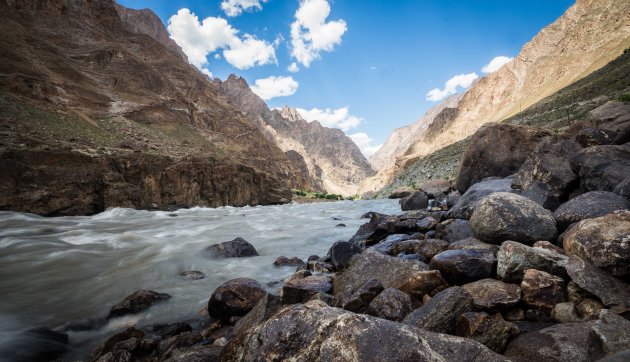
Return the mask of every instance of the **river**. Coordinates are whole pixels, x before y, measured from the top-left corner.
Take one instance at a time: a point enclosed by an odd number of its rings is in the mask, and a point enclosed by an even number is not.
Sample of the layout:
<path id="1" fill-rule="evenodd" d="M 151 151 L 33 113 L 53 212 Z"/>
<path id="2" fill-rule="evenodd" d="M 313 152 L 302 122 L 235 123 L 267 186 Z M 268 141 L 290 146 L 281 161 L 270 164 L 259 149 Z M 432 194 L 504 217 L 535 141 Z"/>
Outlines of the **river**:
<path id="1" fill-rule="evenodd" d="M 239 277 L 250 277 L 267 286 L 270 292 L 276 292 L 281 280 L 292 274 L 294 267 L 275 268 L 272 263 L 279 256 L 297 256 L 304 259 L 311 255 L 325 255 L 332 242 L 349 239 L 366 220 L 360 216 L 370 210 L 393 215 L 401 212 L 397 200 L 372 200 L 234 208 L 236 207 L 182 209 L 174 212 L 137 210 L 117 208 L 92 216 L 47 218 L 29 214 L 0 211 L 0 345 L 7 343 L 21 330 L 36 326 L 58 327 L 68 322 L 104 318 L 111 307 L 136 290 L 149 289 L 173 295 L 169 301 L 154 306 L 142 314 L 114 319 L 96 330 L 70 333 L 70 345 L 78 348 L 128 325 L 172 322 L 194 317 L 199 314 L 216 287 L 228 280 Z M 204 255 L 204 247 L 241 236 L 254 245 L 261 256 L 256 257 L 213 260 Z M 198 270 L 206 274 L 206 279 L 188 280 L 178 275 L 181 271 Z M 338 227 L 341 222 L 347 226 Z"/>

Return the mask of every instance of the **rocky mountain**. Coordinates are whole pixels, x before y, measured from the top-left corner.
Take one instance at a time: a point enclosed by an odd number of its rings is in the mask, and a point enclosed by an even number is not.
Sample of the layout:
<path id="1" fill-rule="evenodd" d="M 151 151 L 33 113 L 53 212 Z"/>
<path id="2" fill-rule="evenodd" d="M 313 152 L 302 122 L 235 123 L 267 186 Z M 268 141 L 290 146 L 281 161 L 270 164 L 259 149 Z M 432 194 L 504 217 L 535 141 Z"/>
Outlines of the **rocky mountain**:
<path id="1" fill-rule="evenodd" d="M 113 0 L 75 1 L 0 0 L 0 169 L 0 209 L 30 212 L 46 215 L 71 215 L 96 213 L 113 206 L 168 209 L 177 207 L 270 204 L 290 201 L 290 189 L 296 181 L 295 169 L 286 154 L 264 136 L 257 126 L 233 106 L 216 84 L 211 82 L 183 59 L 175 47 L 165 48 L 164 30 L 156 21 L 157 17 L 117 8 Z"/>
<path id="2" fill-rule="evenodd" d="M 294 160 L 294 168 L 304 168 L 298 165 L 304 163 L 309 174 L 302 173 L 302 178 L 308 181 L 302 188 L 319 190 L 342 195 L 353 195 L 357 193 L 357 185 L 366 178 L 375 174 L 367 161 L 354 142 L 340 130 L 322 126 L 319 122 L 306 122 L 295 109 L 285 107 L 281 110 L 270 110 L 262 99 L 252 92 L 246 81 L 242 78 L 232 74 L 225 82 L 221 82 L 220 86 L 224 93 L 234 105 L 253 121 L 257 123 L 269 140 L 273 141 L 278 147 L 286 152 L 292 152 L 290 159 Z"/>
<path id="3" fill-rule="evenodd" d="M 521 51 L 515 59 L 498 70 L 481 79 L 462 95 L 457 110 L 444 117 L 441 122 L 430 124 L 414 135 L 413 143 L 405 150 L 391 150 L 391 146 L 382 150 L 379 156 L 391 154 L 400 159 L 399 165 L 408 164 L 414 160 L 469 136 L 485 123 L 502 121 L 533 105 L 544 98 L 601 68 L 617 57 L 630 46 L 630 3 L 626 1 L 606 0 L 579 0 L 556 21 L 539 32 Z M 377 158 L 377 163 L 383 171 L 374 179 L 361 187 L 365 191 L 375 189 L 389 182 L 396 173 L 394 164 L 390 164 L 388 169 L 383 169 L 382 161 Z"/>

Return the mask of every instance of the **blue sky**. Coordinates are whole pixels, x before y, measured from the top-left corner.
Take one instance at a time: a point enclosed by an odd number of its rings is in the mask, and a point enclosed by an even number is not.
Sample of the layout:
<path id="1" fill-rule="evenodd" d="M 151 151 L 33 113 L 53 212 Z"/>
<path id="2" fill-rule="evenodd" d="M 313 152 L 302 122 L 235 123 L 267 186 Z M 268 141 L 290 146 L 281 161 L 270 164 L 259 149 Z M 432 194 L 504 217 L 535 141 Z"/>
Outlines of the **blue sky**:
<path id="1" fill-rule="evenodd" d="M 307 119 L 319 118 L 326 125 L 340 127 L 357 142 L 365 153 L 370 153 L 387 138 L 393 129 L 413 122 L 448 92 L 444 84 L 454 76 L 463 75 L 450 82 L 451 89 L 459 91 L 474 79 L 474 75 L 483 76 L 482 67 L 498 56 L 515 57 L 526 42 L 561 15 L 573 4 L 574 0 L 368 0 L 181 0 L 117 0 L 120 4 L 132 8 L 150 8 L 162 19 L 178 42 L 186 45 L 184 50 L 195 59 L 192 63 L 222 79 L 233 73 L 240 75 L 273 107 L 287 105 L 300 109 Z M 287 69 L 293 62 L 300 69 L 296 73 Z"/>

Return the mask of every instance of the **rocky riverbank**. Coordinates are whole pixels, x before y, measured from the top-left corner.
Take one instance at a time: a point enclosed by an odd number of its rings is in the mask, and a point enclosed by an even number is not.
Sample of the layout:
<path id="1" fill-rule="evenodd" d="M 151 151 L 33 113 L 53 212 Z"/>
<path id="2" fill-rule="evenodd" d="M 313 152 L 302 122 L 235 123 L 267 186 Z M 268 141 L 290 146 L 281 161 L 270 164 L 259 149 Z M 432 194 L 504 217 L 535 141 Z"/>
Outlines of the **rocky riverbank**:
<path id="1" fill-rule="evenodd" d="M 455 184 L 435 180 L 421 186 L 422 191 L 400 190 L 392 197 L 399 197 L 403 213 L 394 216 L 371 211 L 363 216 L 369 219 L 351 239 L 334 242 L 326 253 L 303 260 L 289 256 L 279 257 L 275 264 L 296 266 L 296 272 L 276 286 L 263 285 L 253 279 L 236 277 L 211 292 L 202 317 L 167 325 L 130 328 L 107 339 L 92 353 L 92 361 L 173 361 L 353 360 L 571 361 L 626 361 L 630 352 L 630 242 L 630 202 L 628 192 L 630 150 L 626 134 L 587 129 L 558 136 L 520 126 L 494 125 L 483 128 L 472 137 Z M 132 294 L 111 309 L 109 320 L 142 311 L 157 303 L 178 303 L 163 292 L 144 290 Z M 205 253 L 214 258 L 250 257 L 259 254 L 251 244 L 241 238 L 208 247 Z M 67 335 L 47 330 L 34 330 L 41 342 L 23 350 L 31 354 L 43 347 L 57 346 L 57 356 L 62 354 Z M 481 146 L 495 145 L 480 154 Z M 204 277 L 192 271 L 190 277 Z"/>

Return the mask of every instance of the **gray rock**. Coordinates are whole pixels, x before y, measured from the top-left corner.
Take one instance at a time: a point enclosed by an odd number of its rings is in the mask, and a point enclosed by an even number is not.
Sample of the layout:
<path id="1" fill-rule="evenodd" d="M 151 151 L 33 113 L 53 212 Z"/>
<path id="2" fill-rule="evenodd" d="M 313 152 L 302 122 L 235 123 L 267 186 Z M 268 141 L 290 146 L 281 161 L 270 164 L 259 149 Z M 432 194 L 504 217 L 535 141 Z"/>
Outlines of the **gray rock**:
<path id="1" fill-rule="evenodd" d="M 483 198 L 495 192 L 518 192 L 512 189 L 512 179 L 504 179 L 490 178 L 474 184 L 462 195 L 448 213 L 448 218 L 463 219 L 469 219 Z"/>
<path id="2" fill-rule="evenodd" d="M 359 313 L 363 313 L 367 308 L 371 301 L 380 293 L 384 290 L 382 284 L 376 279 L 371 279 L 355 290 L 348 289 L 344 293 L 340 293 L 337 298 L 337 306 L 349 311 Z"/>
<path id="3" fill-rule="evenodd" d="M 529 247 L 523 244 L 512 241 L 507 241 L 502 243 L 497 256 L 497 274 L 498 278 L 506 282 L 519 283 L 522 281 L 524 274 L 527 269 L 537 269 L 563 278 L 567 278 L 566 265 L 569 257 L 545 249 Z"/>
<path id="4" fill-rule="evenodd" d="M 627 198 L 630 199 L 630 176 L 623 181 L 618 184 L 613 191 L 615 193 L 622 196 Z"/>
<path id="5" fill-rule="evenodd" d="M 563 323 L 536 331 L 525 333 L 518 336 L 508 344 L 504 355 L 515 362 L 536 361 L 550 361 L 565 362 L 588 361 L 588 347 L 589 335 L 591 331 L 591 325 L 587 323 Z"/>
<path id="6" fill-rule="evenodd" d="M 413 239 L 405 239 L 407 240 L 402 240 L 395 242 L 393 246 L 391 251 L 391 255 L 412 254 L 416 252 L 417 248 L 421 242 L 421 240 Z"/>
<path id="7" fill-rule="evenodd" d="M 433 257 L 429 265 L 431 269 L 439 270 L 443 277 L 452 285 L 459 285 L 464 284 L 478 280 L 491 277 L 494 264 L 496 263 L 496 259 L 491 250 L 481 250 L 465 249 L 463 250 L 448 250 L 438 254 Z"/>
<path id="8" fill-rule="evenodd" d="M 521 286 L 523 301 L 531 308 L 542 310 L 549 313 L 557 303 L 561 303 L 565 301 L 565 284 L 563 279 L 545 272 L 533 269 L 529 269 L 525 271 Z"/>
<path id="9" fill-rule="evenodd" d="M 499 244 L 506 240 L 511 240 L 530 245 L 539 240 L 553 240 L 557 237 L 556 223 L 550 211 L 522 196 L 509 193 L 494 193 L 483 200 L 470 218 L 470 225 L 476 238 L 488 243 Z"/>
<path id="10" fill-rule="evenodd" d="M 595 266 L 606 270 L 616 277 L 630 277 L 630 211 L 623 210 L 614 212 L 605 216 L 581 221 L 565 233 L 563 244 L 566 255 L 575 255 L 590 262 Z"/>
<path id="11" fill-rule="evenodd" d="M 310 275 L 302 278 L 298 277 L 292 278 L 285 282 L 280 293 L 283 303 L 286 304 L 302 303 L 310 299 L 314 295 L 318 293 L 329 293 L 332 288 L 331 280 L 330 276 L 324 275 Z"/>
<path id="12" fill-rule="evenodd" d="M 219 286 L 212 294 L 208 303 L 208 312 L 211 317 L 216 319 L 227 320 L 234 316 L 243 316 L 249 312 L 267 293 L 263 287 L 257 281 L 247 278 L 237 278 L 229 281 Z"/>
<path id="13" fill-rule="evenodd" d="M 296 267 L 305 266 L 306 264 L 303 260 L 297 257 L 291 257 L 291 258 L 284 256 L 280 256 L 273 262 L 274 266 L 281 267 L 287 266 Z"/>
<path id="14" fill-rule="evenodd" d="M 354 255 L 358 254 L 362 251 L 360 247 L 353 243 L 343 241 L 339 241 L 334 243 L 328 251 L 328 255 L 330 256 L 330 260 L 335 269 L 342 270 L 346 268 L 349 264 L 351 259 Z"/>
<path id="15" fill-rule="evenodd" d="M 589 219 L 604 216 L 618 210 L 626 210 L 630 209 L 630 202 L 624 197 L 611 192 L 603 191 L 591 191 L 576 197 L 566 202 L 555 211 L 553 215 L 557 223 L 558 228 L 561 232 L 572 224 L 585 219 Z"/>
<path id="16" fill-rule="evenodd" d="M 244 334 L 235 336 L 225 348 L 221 355 L 221 361 L 264 361 L 268 360 L 331 361 L 383 361 L 387 360 L 410 361 L 456 360 L 461 361 L 502 361 L 506 359 L 490 351 L 481 344 L 458 337 L 441 335 L 398 323 L 366 315 L 356 314 L 310 302 L 305 305 L 296 305 L 285 308 L 268 321 Z"/>
<path id="17" fill-rule="evenodd" d="M 565 254 L 563 249 L 547 241 L 538 241 L 533 244 L 534 249 L 535 248 L 540 248 L 552 251 L 559 254 Z"/>
<path id="18" fill-rule="evenodd" d="M 401 199 L 400 202 L 401 209 L 404 211 L 413 210 L 419 210 L 426 209 L 428 205 L 428 198 L 427 194 L 422 191 L 417 191 L 412 194 L 408 196 Z"/>
<path id="19" fill-rule="evenodd" d="M 108 318 L 113 318 L 123 316 L 123 315 L 134 314 L 144 311 L 154 304 L 165 301 L 171 298 L 170 294 L 156 292 L 149 290 L 139 290 L 126 297 L 125 299 L 111 308 Z"/>
<path id="20" fill-rule="evenodd" d="M 461 315 L 472 310 L 473 306 L 473 301 L 471 296 L 461 287 L 450 287 L 438 293 L 427 303 L 421 307 L 413 311 L 404 319 L 403 323 L 434 332 L 451 334 L 455 333 L 457 321 Z"/>
<path id="21" fill-rule="evenodd" d="M 360 226 L 358 232 L 348 241 L 362 247 L 374 245 L 386 237 L 390 234 L 394 233 L 395 226 L 400 220 L 396 217 L 375 213 L 371 213 L 371 217 L 369 222 Z"/>
<path id="22" fill-rule="evenodd" d="M 209 256 L 217 258 L 235 258 L 255 256 L 259 255 L 257 251 L 252 244 L 242 238 L 238 237 L 236 239 L 212 245 L 206 248 L 206 251 Z"/>
<path id="23" fill-rule="evenodd" d="M 521 289 L 518 285 L 505 283 L 491 278 L 487 278 L 471 283 L 463 285 L 464 290 L 472 297 L 474 307 L 478 309 L 493 310 L 503 309 L 515 306 L 521 301 Z"/>
<path id="24" fill-rule="evenodd" d="M 535 202 L 545 208 L 551 211 L 555 210 L 560 206 L 560 202 L 555 194 L 544 184 L 539 182 L 536 182 L 531 185 L 521 192 L 521 196 L 525 197 Z"/>
<path id="25" fill-rule="evenodd" d="M 375 251 L 388 255 L 393 255 L 393 248 L 395 243 L 406 240 L 410 240 L 411 236 L 407 234 L 393 234 L 388 236 L 384 239 L 378 243 L 368 248 Z"/>
<path id="26" fill-rule="evenodd" d="M 611 130 L 603 129 L 589 128 L 581 130 L 575 138 L 576 142 L 577 142 L 584 147 L 589 147 L 599 145 L 609 145 L 614 143 L 617 135 L 617 132 Z"/>
<path id="27" fill-rule="evenodd" d="M 444 240 L 450 243 L 467 238 L 473 236 L 473 233 L 468 221 L 459 219 L 452 220 L 447 220 L 443 222 L 438 224 L 436 228 L 437 234 L 437 238 Z"/>
<path id="28" fill-rule="evenodd" d="M 592 360 L 597 360 L 605 356 L 610 355 L 630 349 L 630 321 L 607 310 L 602 310 L 599 315 L 599 319 L 594 323 L 590 337 L 589 344 L 589 355 Z"/>
<path id="29" fill-rule="evenodd" d="M 402 321 L 412 310 L 412 303 L 409 295 L 397 289 L 389 288 L 384 290 L 371 301 L 367 309 L 367 314 L 377 317 L 398 322 Z"/>
<path id="30" fill-rule="evenodd" d="M 188 348 L 183 348 L 174 350 L 169 358 L 164 361 L 166 362 L 218 362 L 220 361 L 219 357 L 223 347 L 216 345 L 203 345 L 201 346 L 196 346 Z"/>
<path id="31" fill-rule="evenodd" d="M 420 185 L 419 189 L 425 192 L 429 196 L 434 198 L 438 195 L 443 194 L 448 194 L 450 190 L 450 182 L 445 179 L 433 179 L 425 182 Z"/>
<path id="32" fill-rule="evenodd" d="M 261 324 L 272 316 L 279 310 L 282 305 L 280 296 L 266 294 L 255 306 L 255 307 L 236 323 L 234 329 L 234 333 L 243 333 L 252 328 L 260 324 Z"/>
<path id="33" fill-rule="evenodd" d="M 607 191 L 612 191 L 630 175 L 630 143 L 620 145 L 611 145 L 595 146 L 586 148 L 581 151 L 571 160 L 571 164 L 574 169 L 579 170 L 578 176 L 580 177 L 581 187 L 584 191 L 592 191 L 596 190 Z"/>

